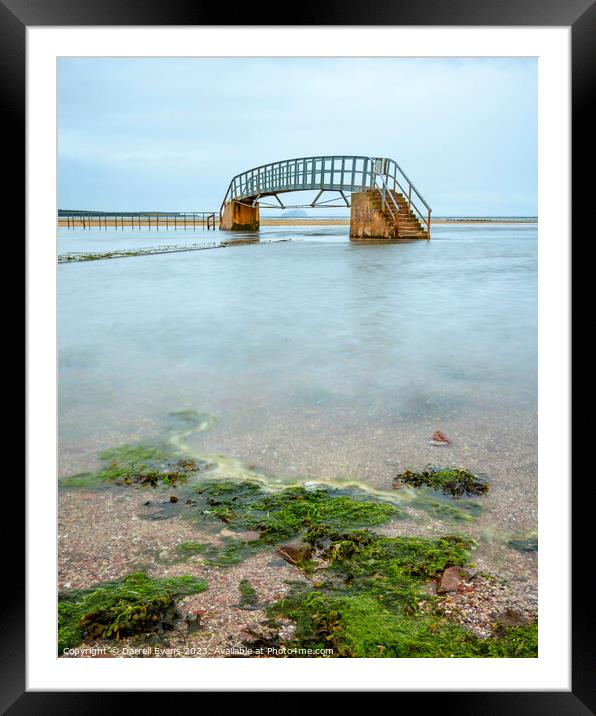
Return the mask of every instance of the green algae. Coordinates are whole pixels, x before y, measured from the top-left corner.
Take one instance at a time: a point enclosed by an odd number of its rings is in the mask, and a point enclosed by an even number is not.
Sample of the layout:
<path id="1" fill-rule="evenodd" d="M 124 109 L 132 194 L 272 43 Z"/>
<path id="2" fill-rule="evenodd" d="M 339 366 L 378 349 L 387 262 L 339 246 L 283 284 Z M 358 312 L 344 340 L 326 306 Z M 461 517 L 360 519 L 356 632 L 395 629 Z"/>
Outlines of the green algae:
<path id="1" fill-rule="evenodd" d="M 537 624 L 510 628 L 501 634 L 482 639 L 460 626 L 433 616 L 405 614 L 385 605 L 376 596 L 366 593 L 347 595 L 331 595 L 316 590 L 300 594 L 296 592 L 271 610 L 272 616 L 281 615 L 296 622 L 295 637 L 284 646 L 291 648 L 333 649 L 333 657 L 376 658 L 531 658 L 537 656 Z"/>
<path id="2" fill-rule="evenodd" d="M 473 543 L 470 539 L 455 535 L 450 535 L 438 538 L 405 536 L 401 537 L 386 537 L 377 535 L 367 530 L 340 532 L 335 530 L 318 528 L 308 531 L 304 539 L 315 547 L 321 547 L 322 556 L 329 560 L 331 565 L 351 575 L 381 575 L 394 578 L 404 576 L 425 580 L 433 578 L 450 566 L 463 566 L 469 558 L 469 550 Z"/>
<path id="3" fill-rule="evenodd" d="M 438 491 L 454 496 L 482 494 L 488 492 L 489 486 L 482 478 L 476 476 L 467 469 L 450 467 L 440 468 L 429 465 L 424 470 L 417 472 L 406 470 L 396 476 L 395 480 L 399 483 L 417 487 L 426 486 Z"/>
<path id="4" fill-rule="evenodd" d="M 417 537 L 382 537 L 366 530 L 339 532 L 318 527 L 308 531 L 305 537 L 327 562 L 328 579 L 324 578 L 315 585 L 295 584 L 286 597 L 268 608 L 269 617 L 274 622 L 279 616 L 292 620 L 296 626 L 294 637 L 285 645 L 290 648 L 311 649 L 332 648 L 334 657 L 426 657 L 431 658 L 464 657 L 535 657 L 537 653 L 537 626 L 533 625 L 503 629 L 490 638 L 483 639 L 443 617 L 437 598 L 430 595 L 426 587 L 430 578 L 438 577 L 447 566 L 463 566 L 468 559 L 471 541 L 452 535 L 436 539 Z M 425 603 L 424 612 L 419 606 Z"/>
<path id="5" fill-rule="evenodd" d="M 179 455 L 169 444 L 127 444 L 105 450 L 99 454 L 99 459 L 105 463 L 101 469 L 93 473 L 82 473 L 62 479 L 60 484 L 64 487 L 90 487 L 111 484 L 126 486 L 136 485 L 154 487 L 158 486 L 175 487 L 185 482 L 203 467 L 201 462 L 187 456 Z"/>
<path id="6" fill-rule="evenodd" d="M 202 483 L 195 488 L 207 504 L 207 513 L 237 529 L 257 530 L 262 541 L 272 543 L 298 535 L 314 525 L 323 524 L 330 526 L 370 526 L 380 524 L 403 515 L 395 506 L 354 493 L 349 496 L 338 490 L 324 488 L 309 490 L 302 487 L 293 487 L 267 494 L 258 484 L 249 481 L 241 482 L 220 480 Z"/>
<path id="7" fill-rule="evenodd" d="M 256 591 L 248 579 L 242 579 L 240 582 L 238 587 L 240 595 L 240 601 L 239 603 L 241 607 L 254 607 L 258 601 L 258 597 Z"/>
<path id="8" fill-rule="evenodd" d="M 188 576 L 154 579 L 139 571 L 116 581 L 100 584 L 90 589 L 69 591 L 59 595 L 58 610 L 58 653 L 75 646 L 85 639 L 110 638 L 114 639 L 135 634 L 158 632 L 171 628 L 179 617 L 174 601 L 179 597 L 204 591 L 207 585 L 205 580 Z"/>

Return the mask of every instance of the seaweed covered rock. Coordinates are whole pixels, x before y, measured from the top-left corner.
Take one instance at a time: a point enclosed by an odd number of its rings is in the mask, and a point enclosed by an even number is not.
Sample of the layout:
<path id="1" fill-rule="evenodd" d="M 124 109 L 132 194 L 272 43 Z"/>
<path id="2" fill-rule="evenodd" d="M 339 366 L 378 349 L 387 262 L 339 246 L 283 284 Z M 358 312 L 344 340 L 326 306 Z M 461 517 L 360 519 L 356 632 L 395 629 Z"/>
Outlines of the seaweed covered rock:
<path id="1" fill-rule="evenodd" d="M 69 591 L 59 595 L 58 612 L 58 649 L 59 653 L 80 643 L 84 638 L 115 638 L 142 633 L 159 632 L 172 628 L 180 615 L 176 607 L 176 599 L 183 596 L 204 591 L 207 587 L 205 580 L 184 576 L 161 579 L 154 579 L 141 572 L 131 574 L 122 579 L 97 585 L 90 589 Z"/>
<path id="2" fill-rule="evenodd" d="M 469 495 L 479 495 L 487 492 L 490 486 L 484 479 L 477 476 L 466 469 L 450 467 L 441 468 L 429 465 L 424 470 L 417 472 L 406 470 L 395 477 L 393 487 L 398 487 L 405 484 L 414 487 L 426 486 L 438 491 L 454 496 Z"/>

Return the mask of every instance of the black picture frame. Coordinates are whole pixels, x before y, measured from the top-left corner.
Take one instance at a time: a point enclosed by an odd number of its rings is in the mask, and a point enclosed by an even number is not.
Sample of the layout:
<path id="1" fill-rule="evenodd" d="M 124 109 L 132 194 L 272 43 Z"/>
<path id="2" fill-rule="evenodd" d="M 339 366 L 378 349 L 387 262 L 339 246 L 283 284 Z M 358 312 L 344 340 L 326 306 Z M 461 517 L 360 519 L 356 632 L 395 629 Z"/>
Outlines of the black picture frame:
<path id="1" fill-rule="evenodd" d="M 293 25 L 375 26 L 380 25 L 457 26 L 571 26 L 572 40 L 572 107 L 573 227 L 578 233 L 585 221 L 585 239 L 590 238 L 584 208 L 593 206 L 592 184 L 579 179 L 590 175 L 594 156 L 593 129 L 594 119 L 588 108 L 594 94 L 596 70 L 596 4 L 594 0 L 518 0 L 509 3 L 483 0 L 425 0 L 392 2 L 372 0 L 364 4 L 335 2 L 292 6 Z M 252 3 L 235 9 L 189 1 L 97 0 L 0 0 L 0 92 L 5 133 L 15 148 L 20 142 L 25 148 L 25 113 L 26 27 L 31 26 L 79 26 L 184 25 L 213 26 L 274 25 L 280 11 L 260 4 L 258 19 Z M 581 545 L 591 542 L 587 527 L 592 521 L 582 512 L 590 507 L 578 496 L 573 500 L 572 523 L 573 552 L 572 641 L 572 690 L 568 692 L 419 692 L 413 695 L 419 708 L 423 706 L 461 714 L 586 714 L 596 712 L 596 690 L 593 676 L 592 595 L 586 584 Z M 92 714 L 131 707 L 138 695 L 104 692 L 30 692 L 25 687 L 25 566 L 24 539 L 20 550 L 16 539 L 7 555 L 6 573 L 10 575 L 10 588 L 2 591 L 4 601 L 0 623 L 1 656 L 0 711 L 16 715 L 28 713 L 61 714 L 80 712 Z M 5 206 L 26 208 L 22 190 L 25 180 L 24 155 L 17 150 L 10 168 L 11 182 L 4 188 Z M 152 695 L 153 706 L 169 708 L 160 692 Z M 233 17 L 235 23 L 223 22 Z"/>

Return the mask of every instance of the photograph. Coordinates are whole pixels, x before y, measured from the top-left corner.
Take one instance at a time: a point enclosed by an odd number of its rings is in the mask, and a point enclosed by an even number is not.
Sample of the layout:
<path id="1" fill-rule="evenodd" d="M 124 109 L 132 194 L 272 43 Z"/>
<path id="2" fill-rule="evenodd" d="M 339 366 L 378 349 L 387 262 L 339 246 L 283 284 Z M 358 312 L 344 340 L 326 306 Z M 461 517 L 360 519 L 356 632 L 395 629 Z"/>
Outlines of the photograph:
<path id="1" fill-rule="evenodd" d="M 56 58 L 57 485 L 56 659 L 535 659 L 539 658 L 538 559 L 538 356 L 539 176 L 538 155 L 539 59 L 531 56 L 400 56 L 398 47 L 383 56 L 315 56 L 309 56 L 61 56 Z"/>

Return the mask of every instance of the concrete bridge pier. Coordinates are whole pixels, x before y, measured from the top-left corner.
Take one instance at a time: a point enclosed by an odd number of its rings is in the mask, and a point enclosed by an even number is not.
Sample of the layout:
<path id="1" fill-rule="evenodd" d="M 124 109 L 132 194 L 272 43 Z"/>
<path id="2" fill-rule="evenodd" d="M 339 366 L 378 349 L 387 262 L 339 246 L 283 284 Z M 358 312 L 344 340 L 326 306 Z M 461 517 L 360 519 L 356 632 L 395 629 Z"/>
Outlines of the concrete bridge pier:
<path id="1" fill-rule="evenodd" d="M 379 192 L 365 191 L 363 192 L 353 192 L 351 196 L 352 202 L 350 216 L 350 240 L 355 242 L 376 241 L 398 241 L 398 227 L 393 221 L 388 221 L 388 215 L 382 210 Z"/>
<path id="2" fill-rule="evenodd" d="M 258 231 L 260 226 L 260 214 L 258 205 L 252 206 L 236 201 L 230 201 L 225 203 L 222 217 L 220 223 L 220 230 L 229 231 Z"/>

